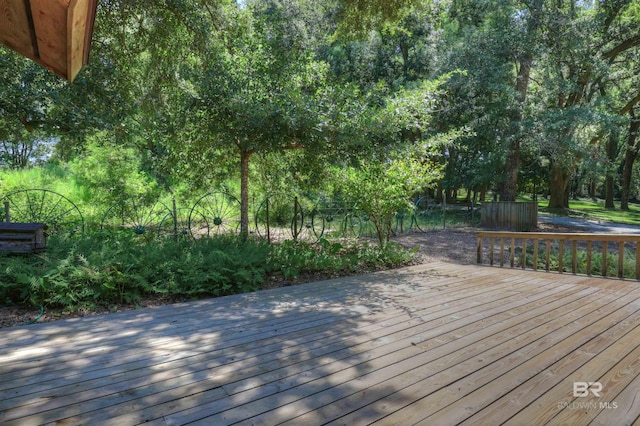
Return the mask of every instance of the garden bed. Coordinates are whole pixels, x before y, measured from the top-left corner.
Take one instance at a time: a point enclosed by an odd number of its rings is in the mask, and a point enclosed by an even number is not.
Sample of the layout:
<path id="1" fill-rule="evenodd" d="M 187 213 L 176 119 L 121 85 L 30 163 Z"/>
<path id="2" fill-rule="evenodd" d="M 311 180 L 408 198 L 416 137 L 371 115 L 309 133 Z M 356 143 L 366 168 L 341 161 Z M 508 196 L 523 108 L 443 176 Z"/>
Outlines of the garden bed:
<path id="1" fill-rule="evenodd" d="M 434 231 L 426 233 L 415 233 L 393 238 L 395 242 L 406 248 L 419 248 L 414 263 L 425 263 L 441 261 L 463 264 L 474 264 L 476 260 L 476 236 L 477 228 L 466 227 Z M 46 308 L 40 317 L 40 309 L 26 306 L 8 306 L 0 307 L 0 328 L 25 325 L 32 321 L 44 322 L 124 311 L 161 306 L 166 304 L 184 301 L 188 298 L 172 297 L 157 295 L 150 295 L 135 303 L 114 304 L 103 306 L 95 306 L 90 309 L 82 308 L 72 312 L 59 308 Z M 325 280 L 342 276 L 370 272 L 370 270 L 355 270 L 357 271 L 321 272 L 305 273 L 293 278 L 284 277 L 281 273 L 268 276 L 263 288 L 284 287 L 308 282 Z M 541 224 L 539 230 L 547 232 L 581 232 L 583 228 L 576 228 L 546 224 Z"/>

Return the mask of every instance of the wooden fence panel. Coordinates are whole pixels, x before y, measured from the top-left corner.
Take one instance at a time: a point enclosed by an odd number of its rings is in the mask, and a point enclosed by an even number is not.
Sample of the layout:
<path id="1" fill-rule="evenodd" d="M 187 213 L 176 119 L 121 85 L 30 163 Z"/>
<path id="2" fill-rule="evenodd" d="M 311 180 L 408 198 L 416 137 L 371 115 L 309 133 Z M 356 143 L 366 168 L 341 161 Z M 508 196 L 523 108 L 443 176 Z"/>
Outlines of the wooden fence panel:
<path id="1" fill-rule="evenodd" d="M 537 227 L 538 217 L 538 204 L 535 202 L 494 202 L 492 203 L 483 203 L 481 217 L 481 225 L 488 228 L 507 229 L 521 232 L 524 231 L 531 231 Z"/>

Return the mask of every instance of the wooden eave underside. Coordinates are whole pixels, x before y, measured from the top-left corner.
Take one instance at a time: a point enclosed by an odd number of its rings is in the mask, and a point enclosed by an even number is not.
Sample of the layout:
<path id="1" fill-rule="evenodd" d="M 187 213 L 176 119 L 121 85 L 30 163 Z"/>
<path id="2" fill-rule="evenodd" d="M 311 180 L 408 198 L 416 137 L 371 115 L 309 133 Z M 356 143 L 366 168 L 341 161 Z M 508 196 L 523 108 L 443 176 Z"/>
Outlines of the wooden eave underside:
<path id="1" fill-rule="evenodd" d="M 40 64 L 71 82 L 76 76 L 82 67 L 88 63 L 89 54 L 97 4 L 97 0 L 0 0 L 0 40 L 3 44 Z"/>

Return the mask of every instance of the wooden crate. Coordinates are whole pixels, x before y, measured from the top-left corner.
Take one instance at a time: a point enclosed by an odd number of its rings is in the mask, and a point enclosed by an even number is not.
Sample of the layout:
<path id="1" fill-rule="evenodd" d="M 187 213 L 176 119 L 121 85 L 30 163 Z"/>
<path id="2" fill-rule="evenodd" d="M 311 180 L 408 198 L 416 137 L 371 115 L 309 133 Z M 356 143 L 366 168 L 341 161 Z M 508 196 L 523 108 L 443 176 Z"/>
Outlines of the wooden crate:
<path id="1" fill-rule="evenodd" d="M 0 252 L 27 253 L 32 253 L 41 251 L 46 248 L 46 236 L 45 232 L 47 225 L 40 223 L 24 223 L 0 222 Z"/>

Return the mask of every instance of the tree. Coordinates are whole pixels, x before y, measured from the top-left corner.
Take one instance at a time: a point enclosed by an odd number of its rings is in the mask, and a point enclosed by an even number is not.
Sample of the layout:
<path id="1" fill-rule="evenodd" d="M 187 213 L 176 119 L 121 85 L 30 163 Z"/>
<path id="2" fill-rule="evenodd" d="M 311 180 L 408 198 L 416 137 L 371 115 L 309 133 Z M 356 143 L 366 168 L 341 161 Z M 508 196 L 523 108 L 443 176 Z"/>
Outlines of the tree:
<path id="1" fill-rule="evenodd" d="M 520 17 L 524 22 L 518 22 L 516 26 L 522 29 L 522 37 L 514 51 L 517 67 L 515 82 L 515 87 L 517 106 L 513 109 L 511 117 L 514 130 L 510 138 L 506 163 L 506 174 L 504 183 L 502 187 L 500 196 L 502 201 L 515 201 L 517 193 L 518 174 L 521 165 L 520 161 L 522 138 L 522 126 L 534 60 L 534 50 L 531 46 L 535 46 L 542 24 L 543 0 L 532 0 L 524 3 L 526 8 L 519 11 Z"/>
<path id="2" fill-rule="evenodd" d="M 620 206 L 622 210 L 629 210 L 630 189 L 631 185 L 633 170 L 633 165 L 640 151 L 640 147 L 638 135 L 640 131 L 640 113 L 636 113 L 635 108 L 630 108 L 629 113 L 630 118 L 627 131 L 622 180 L 621 191 L 621 204 Z"/>
<path id="3" fill-rule="evenodd" d="M 444 189 L 468 188 L 475 189 L 483 193 L 489 188 L 496 187 L 504 182 L 504 171 L 509 146 L 515 136 L 513 132 L 521 124 L 512 121 L 513 112 L 518 106 L 513 93 L 514 75 L 509 37 L 504 36 L 504 31 L 494 31 L 495 24 L 480 26 L 478 10 L 464 11 L 467 19 L 477 23 L 472 28 L 462 27 L 461 23 L 453 21 L 445 25 L 445 35 L 438 42 L 436 49 L 440 54 L 436 56 L 438 60 L 433 66 L 435 75 L 458 70 L 463 72 L 456 73 L 443 86 L 446 90 L 439 109 L 434 113 L 433 126 L 440 131 L 464 127 L 468 129 L 467 133 L 456 141 L 455 145 L 448 147 L 447 163 L 443 185 Z M 453 16 L 463 19 L 458 13 Z"/>
<path id="4" fill-rule="evenodd" d="M 224 40 L 212 40 L 190 70 L 190 78 L 193 82 L 190 146 L 176 146 L 176 150 L 189 164 L 185 166 L 193 173 L 211 177 L 211 163 L 227 169 L 234 164 L 233 157 L 239 163 L 241 194 L 240 234 L 244 237 L 248 237 L 249 163 L 252 154 L 306 148 L 316 143 L 320 124 L 316 97 L 325 78 L 326 68 L 303 49 L 291 49 L 296 40 L 287 40 L 279 27 L 272 25 L 267 26 L 261 21 L 264 17 L 254 16 L 251 9 L 246 10 L 230 7 L 227 11 L 233 18 L 235 28 L 227 30 L 234 33 Z"/>
<path id="5" fill-rule="evenodd" d="M 48 135 L 54 132 L 55 122 L 51 120 L 49 114 L 53 106 L 52 96 L 64 83 L 34 63 L 7 49 L 0 48 L 0 86 L 2 94 L 0 98 L 0 164 L 13 168 L 24 168 L 30 164 L 47 150 L 49 141 Z"/>
<path id="6" fill-rule="evenodd" d="M 594 140 L 593 132 L 576 132 L 576 123 L 568 118 L 579 118 L 585 126 L 597 123 L 601 128 L 592 130 L 603 135 L 594 139 L 607 141 L 607 150 L 611 162 L 617 150 L 614 146 L 618 139 L 610 129 L 619 112 L 609 98 L 613 87 L 622 83 L 618 80 L 619 72 L 630 65 L 626 56 L 640 44 L 640 32 L 628 22 L 637 19 L 637 1 L 598 2 L 593 5 L 580 2 L 568 1 L 550 5 L 545 27 L 547 34 L 545 49 L 544 67 L 535 78 L 542 81 L 545 88 L 546 96 L 544 116 L 547 128 L 555 128 L 558 136 L 556 143 L 569 149 L 555 151 L 559 156 L 552 157 L 552 177 L 550 208 L 568 208 L 568 185 L 580 158 L 572 147 L 582 146 L 586 147 L 595 146 L 589 142 Z"/>
<path id="7" fill-rule="evenodd" d="M 385 162 L 373 161 L 363 161 L 356 167 L 346 167 L 335 173 L 338 178 L 336 184 L 345 198 L 351 200 L 355 209 L 367 215 L 376 230 L 379 248 L 383 248 L 389 243 L 392 232 L 394 215 L 401 211 L 412 211 L 415 207 L 411 201 L 411 196 L 422 191 L 431 186 L 441 177 L 440 170 L 438 163 L 426 158 L 425 153 L 408 149 L 390 154 Z"/>
<path id="8" fill-rule="evenodd" d="M 370 105 L 368 109 L 350 124 L 359 128 L 359 136 L 351 148 L 362 152 L 353 165 L 342 163 L 343 172 L 338 172 L 336 185 L 345 199 L 350 200 L 356 209 L 367 215 L 377 232 L 379 247 L 384 248 L 388 243 L 391 236 L 394 215 L 400 211 L 411 211 L 414 207 L 410 201 L 411 196 L 421 192 L 441 178 L 442 166 L 439 158 L 444 146 L 448 146 L 456 138 L 460 136 L 459 130 L 429 137 L 430 121 L 439 96 L 441 92 L 439 88 L 449 76 L 445 76 L 440 80 L 422 83 L 413 89 L 403 89 L 388 98 L 384 105 Z M 356 148 L 363 145 L 369 145 L 366 151 Z"/>

